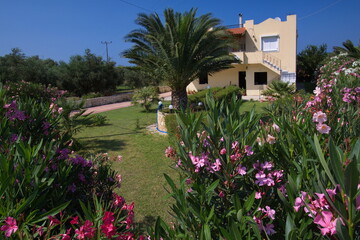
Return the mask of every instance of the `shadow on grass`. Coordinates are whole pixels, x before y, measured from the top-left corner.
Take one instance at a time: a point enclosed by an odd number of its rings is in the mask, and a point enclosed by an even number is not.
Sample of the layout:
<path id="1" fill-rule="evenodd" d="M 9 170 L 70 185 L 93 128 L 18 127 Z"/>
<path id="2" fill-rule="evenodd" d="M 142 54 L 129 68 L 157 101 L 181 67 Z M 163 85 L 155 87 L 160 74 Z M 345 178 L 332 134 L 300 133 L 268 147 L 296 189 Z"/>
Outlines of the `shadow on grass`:
<path id="1" fill-rule="evenodd" d="M 154 227 L 157 217 L 151 216 L 152 215 L 149 215 L 145 216 L 143 220 L 139 222 L 137 222 L 139 228 L 141 232 L 146 233 L 147 229 L 147 227 Z"/>
<path id="2" fill-rule="evenodd" d="M 84 140 L 78 139 L 81 140 L 81 144 L 85 146 L 86 149 L 97 149 L 97 153 L 98 152 L 119 151 L 124 149 L 125 144 L 126 145 L 124 141 L 120 140 L 113 139 L 109 140 L 103 139 L 99 139 L 95 136 L 96 137 L 89 137 L 89 140 Z"/>
<path id="3" fill-rule="evenodd" d="M 132 132 L 122 133 L 116 134 L 104 135 L 94 136 L 84 137 L 80 137 L 76 139 L 83 140 L 87 139 L 100 138 L 112 137 L 116 136 L 129 135 L 137 134 L 141 132 L 136 130 Z"/>

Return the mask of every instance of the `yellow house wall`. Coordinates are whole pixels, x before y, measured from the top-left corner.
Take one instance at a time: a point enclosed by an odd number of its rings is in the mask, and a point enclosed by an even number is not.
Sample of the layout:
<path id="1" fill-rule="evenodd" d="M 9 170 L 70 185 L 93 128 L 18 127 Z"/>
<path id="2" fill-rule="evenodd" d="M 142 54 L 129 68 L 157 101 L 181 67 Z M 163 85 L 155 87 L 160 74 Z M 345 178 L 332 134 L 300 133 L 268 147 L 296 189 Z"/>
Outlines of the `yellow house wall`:
<path id="1" fill-rule="evenodd" d="M 246 21 L 244 25 L 247 31 L 246 38 L 246 52 L 262 51 L 261 41 L 261 37 L 266 36 L 272 36 L 279 35 L 279 51 L 275 52 L 267 52 L 281 60 L 281 68 L 288 72 L 296 72 L 296 41 L 297 37 L 296 22 L 296 15 L 288 15 L 286 21 L 280 21 L 270 18 L 258 24 L 254 24 L 253 20 Z"/>
<path id="2" fill-rule="evenodd" d="M 272 81 L 281 77 L 276 73 L 272 71 L 268 68 L 261 64 L 253 64 L 249 65 L 237 64 L 233 68 L 221 71 L 212 75 L 208 77 L 208 84 L 199 84 L 198 80 L 193 81 L 187 88 L 187 92 L 197 91 L 205 89 L 209 87 L 224 87 L 232 85 L 238 86 L 239 82 L 239 71 L 246 71 L 247 95 L 260 95 L 262 90 L 266 89 L 266 85 L 254 85 L 254 72 L 267 72 L 268 85 Z"/>
<path id="3" fill-rule="evenodd" d="M 241 64 L 233 65 L 235 68 L 228 69 L 209 76 L 208 84 L 199 84 L 198 80 L 194 81 L 187 86 L 187 91 L 190 92 L 205 89 L 208 87 L 225 87 L 231 85 L 238 85 L 238 71 L 246 71 L 247 95 L 258 95 L 267 87 L 264 85 L 254 85 L 254 72 L 268 72 L 267 84 L 276 79 L 280 79 L 280 75 L 274 71 L 262 64 L 261 41 L 261 36 L 270 36 L 279 35 L 279 51 L 275 52 L 266 52 L 281 60 L 281 67 L 284 71 L 296 73 L 296 39 L 297 35 L 296 24 L 296 15 L 288 15 L 286 21 L 280 21 L 270 18 L 259 24 L 254 24 L 253 20 L 246 21 L 244 25 L 247 31 L 245 35 L 246 47 L 246 51 L 243 53 L 236 53 L 243 63 L 255 63 L 253 64 Z"/>

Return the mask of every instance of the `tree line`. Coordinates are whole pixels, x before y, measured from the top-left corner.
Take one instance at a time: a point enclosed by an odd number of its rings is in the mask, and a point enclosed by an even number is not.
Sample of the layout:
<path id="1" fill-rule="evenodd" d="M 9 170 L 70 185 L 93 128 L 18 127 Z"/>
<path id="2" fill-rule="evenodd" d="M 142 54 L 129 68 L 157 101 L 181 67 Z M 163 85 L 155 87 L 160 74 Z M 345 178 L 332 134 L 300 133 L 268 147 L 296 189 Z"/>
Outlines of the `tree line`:
<path id="1" fill-rule="evenodd" d="M 117 86 L 124 84 L 131 88 L 139 88 L 151 84 L 156 85 L 158 82 L 154 80 L 147 74 L 134 67 L 117 67 L 115 62 L 111 61 L 107 62 L 101 56 L 97 56 L 88 49 L 86 49 L 83 55 L 77 55 L 71 56 L 68 62 L 61 61 L 57 62 L 52 59 L 42 59 L 38 56 L 27 56 L 18 48 L 13 48 L 10 53 L 0 57 L 0 82 L 4 84 L 12 82 L 18 82 L 22 81 L 46 85 L 55 86 L 63 90 L 69 91 L 72 95 L 81 96 L 91 93 L 101 93 L 105 95 L 111 94 L 115 92 Z"/>

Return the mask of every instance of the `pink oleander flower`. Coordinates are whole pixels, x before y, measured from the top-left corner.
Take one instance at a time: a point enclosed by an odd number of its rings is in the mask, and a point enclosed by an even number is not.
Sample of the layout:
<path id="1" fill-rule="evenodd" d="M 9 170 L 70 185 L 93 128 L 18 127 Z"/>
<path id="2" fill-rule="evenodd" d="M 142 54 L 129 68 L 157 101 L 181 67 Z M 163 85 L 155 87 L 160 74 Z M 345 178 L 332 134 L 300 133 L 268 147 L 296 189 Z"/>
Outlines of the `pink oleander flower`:
<path id="1" fill-rule="evenodd" d="M 75 216 L 75 218 L 74 216 L 70 222 L 70 224 L 76 225 L 74 224 L 79 224 L 79 216 Z"/>
<path id="2" fill-rule="evenodd" d="M 95 236 L 96 230 L 93 226 L 92 228 L 93 223 L 91 221 L 87 220 L 83 223 L 85 224 L 79 228 L 81 229 L 75 229 L 76 237 L 76 239 L 82 239 L 91 238 Z"/>
<path id="3" fill-rule="evenodd" d="M 247 156 L 250 156 L 254 154 L 253 150 L 252 152 L 252 147 L 247 145 L 245 145 L 244 150 Z"/>
<path id="4" fill-rule="evenodd" d="M 320 95 L 321 93 L 321 88 L 318 87 L 317 86 L 313 92 L 316 96 Z"/>
<path id="5" fill-rule="evenodd" d="M 106 211 L 103 218 L 103 223 L 100 227 L 102 232 L 104 233 L 106 237 L 110 239 L 112 236 L 116 234 L 116 227 L 113 225 L 114 219 L 115 221 L 114 214 L 113 212 Z"/>
<path id="6" fill-rule="evenodd" d="M 317 122 L 321 124 L 327 121 L 327 115 L 321 111 L 317 111 L 319 112 L 314 113 L 313 118 L 313 122 Z"/>
<path id="7" fill-rule="evenodd" d="M 176 154 L 175 148 L 174 150 L 170 145 L 167 149 L 166 147 L 165 154 L 165 156 L 169 158 L 174 157 Z"/>
<path id="8" fill-rule="evenodd" d="M 225 150 L 227 149 L 223 148 L 220 150 L 220 155 L 225 155 L 227 151 Z"/>
<path id="9" fill-rule="evenodd" d="M 238 141 L 236 141 L 232 143 L 232 149 L 235 149 L 238 145 L 239 144 Z"/>
<path id="10" fill-rule="evenodd" d="M 114 202 L 113 202 L 115 207 L 117 207 L 122 208 L 125 202 L 125 199 L 121 196 L 120 196 L 115 193 L 114 192 L 113 198 L 114 196 Z"/>
<path id="11" fill-rule="evenodd" d="M 260 192 L 256 192 L 255 195 L 255 199 L 261 199 L 262 197 L 262 193 Z"/>
<path id="12" fill-rule="evenodd" d="M 220 198 L 223 198 L 225 195 L 223 191 L 220 191 L 218 195 L 219 195 Z"/>
<path id="13" fill-rule="evenodd" d="M 15 219 L 9 216 L 5 219 L 5 225 L 3 225 L 0 229 L 0 230 L 5 232 L 5 236 L 8 238 L 14 233 L 18 230 L 18 228 L 17 223 Z"/>
<path id="14" fill-rule="evenodd" d="M 333 215 L 332 212 L 328 211 L 323 211 L 319 213 L 315 216 L 314 223 L 320 225 L 320 229 L 323 236 L 324 235 L 328 234 L 332 235 L 336 234 L 336 223 L 338 219 L 333 219 Z"/>
<path id="15" fill-rule="evenodd" d="M 61 223 L 60 220 L 57 219 L 52 216 L 48 216 L 49 221 L 50 219 L 50 225 L 49 223 L 50 226 L 55 225 L 57 225 Z"/>
<path id="16" fill-rule="evenodd" d="M 115 177 L 116 182 L 119 184 L 121 184 L 122 180 L 122 175 L 118 174 L 116 174 Z"/>
<path id="17" fill-rule="evenodd" d="M 241 166 L 243 165 L 238 165 L 237 169 L 236 169 L 239 175 L 243 175 L 242 176 L 247 174 L 246 169 L 247 171 L 246 167 Z"/>
<path id="18" fill-rule="evenodd" d="M 271 144 L 275 144 L 276 142 L 276 138 L 273 136 L 269 134 L 268 133 L 266 140 L 267 143 Z"/>
<path id="19" fill-rule="evenodd" d="M 278 134 L 280 131 L 280 127 L 275 123 L 274 124 L 273 122 L 272 127 Z"/>
<path id="20" fill-rule="evenodd" d="M 219 171 L 220 171 L 221 167 L 222 163 L 221 165 L 220 159 L 216 159 L 215 163 L 213 164 L 211 168 L 212 168 L 212 170 L 216 172 Z"/>
<path id="21" fill-rule="evenodd" d="M 58 112 L 60 115 L 63 111 L 63 108 L 61 107 L 59 109 L 58 107 Z"/>
<path id="22" fill-rule="evenodd" d="M 118 155 L 116 159 L 117 159 L 118 162 L 121 162 L 123 159 L 124 158 L 120 155 Z"/>
<path id="23" fill-rule="evenodd" d="M 329 133 L 331 129 L 328 125 L 324 124 L 318 123 L 316 126 L 317 131 L 321 133 L 322 134 L 329 134 Z"/>
<path id="24" fill-rule="evenodd" d="M 261 209 L 263 213 L 265 213 L 269 218 L 273 220 L 275 219 L 275 215 L 276 211 L 272 209 L 268 206 L 265 206 L 267 207 Z"/>

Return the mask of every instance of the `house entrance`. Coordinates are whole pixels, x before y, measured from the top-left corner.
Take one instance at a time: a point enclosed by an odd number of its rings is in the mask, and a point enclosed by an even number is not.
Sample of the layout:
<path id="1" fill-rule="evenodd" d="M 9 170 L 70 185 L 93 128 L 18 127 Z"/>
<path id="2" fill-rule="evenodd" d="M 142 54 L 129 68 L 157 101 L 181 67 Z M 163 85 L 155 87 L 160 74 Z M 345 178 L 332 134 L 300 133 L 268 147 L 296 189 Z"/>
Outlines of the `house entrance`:
<path id="1" fill-rule="evenodd" d="M 242 88 L 246 90 L 246 71 L 240 71 L 239 74 L 239 88 Z"/>

